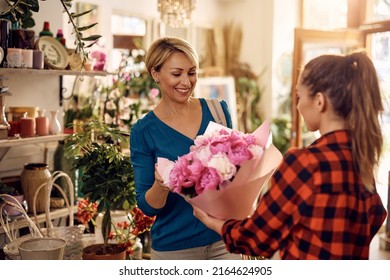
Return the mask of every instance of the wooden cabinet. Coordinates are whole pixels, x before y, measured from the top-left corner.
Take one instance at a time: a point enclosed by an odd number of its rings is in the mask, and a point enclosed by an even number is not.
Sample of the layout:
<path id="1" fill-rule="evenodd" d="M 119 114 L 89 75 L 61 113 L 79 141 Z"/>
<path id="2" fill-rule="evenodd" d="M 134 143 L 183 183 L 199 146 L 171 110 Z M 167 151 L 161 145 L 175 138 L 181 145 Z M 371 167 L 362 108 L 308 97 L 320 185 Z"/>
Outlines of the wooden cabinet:
<path id="1" fill-rule="evenodd" d="M 107 76 L 106 72 L 89 71 L 85 72 L 65 70 L 61 70 L 41 69 L 43 70 L 31 69 L 0 68 L 0 77 L 3 81 L 3 85 L 8 87 L 12 95 L 5 98 L 5 106 L 18 106 L 21 104 L 29 106 L 34 106 L 37 104 L 43 104 L 44 101 L 49 102 L 53 109 L 61 108 L 61 102 L 62 80 L 63 76 Z M 39 154 L 47 153 L 46 147 L 51 144 L 56 147 L 58 141 L 65 138 L 67 134 L 58 134 L 56 135 L 38 136 L 34 137 L 14 139 L 0 139 L 0 178 L 11 176 L 19 176 L 25 162 L 34 160 L 29 151 Z M 51 218 L 60 221 L 61 217 L 68 216 L 68 208 L 61 208 L 51 210 Z M 24 219 L 16 219 L 13 224 L 14 229 L 24 228 L 28 225 Z M 0 226 L 0 250 L 6 242 L 3 228 Z M 40 223 L 45 221 L 45 214 L 38 214 L 36 222 Z M 45 155 L 38 159 L 47 163 L 48 157 Z M 56 95 L 54 99 L 51 95 Z"/>

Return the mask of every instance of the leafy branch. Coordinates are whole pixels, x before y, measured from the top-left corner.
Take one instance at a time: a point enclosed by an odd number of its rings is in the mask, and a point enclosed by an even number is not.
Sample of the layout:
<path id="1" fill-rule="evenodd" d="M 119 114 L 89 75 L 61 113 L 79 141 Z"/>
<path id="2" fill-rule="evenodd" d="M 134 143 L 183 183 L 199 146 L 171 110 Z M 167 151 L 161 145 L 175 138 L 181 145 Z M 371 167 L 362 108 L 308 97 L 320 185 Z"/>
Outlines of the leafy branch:
<path id="1" fill-rule="evenodd" d="M 70 23 L 73 27 L 73 34 L 75 34 L 75 39 L 74 44 L 76 47 L 76 52 L 81 53 L 83 57 L 83 61 L 82 65 L 84 66 L 85 62 L 87 61 L 89 52 L 85 49 L 92 47 L 102 35 L 92 35 L 87 37 L 83 37 L 83 32 L 92 28 L 99 23 L 93 23 L 86 26 L 80 26 L 76 23 L 76 19 L 92 12 L 95 9 L 91 9 L 77 14 L 77 13 L 70 12 L 72 5 L 72 0 L 60 0 L 64 8 L 64 10 L 67 14 L 69 19 L 68 23 Z M 85 46 L 85 42 L 89 42 L 89 44 Z"/>

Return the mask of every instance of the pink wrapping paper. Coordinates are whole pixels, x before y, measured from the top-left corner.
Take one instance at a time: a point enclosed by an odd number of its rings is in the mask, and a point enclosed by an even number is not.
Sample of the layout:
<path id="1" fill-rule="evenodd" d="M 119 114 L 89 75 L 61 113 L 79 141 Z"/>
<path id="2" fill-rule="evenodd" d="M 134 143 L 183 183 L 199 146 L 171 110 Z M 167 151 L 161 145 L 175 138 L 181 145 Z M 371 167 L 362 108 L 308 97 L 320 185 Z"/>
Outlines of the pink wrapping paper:
<path id="1" fill-rule="evenodd" d="M 254 212 L 261 189 L 265 186 L 280 163 L 283 157 L 279 150 L 272 144 L 272 139 L 269 129 L 269 121 L 267 120 L 251 134 L 256 135 L 256 142 L 265 148 L 263 155 L 260 159 L 255 159 L 249 160 L 242 164 L 232 182 L 223 190 L 206 190 L 201 194 L 195 197 L 189 199 L 182 195 L 186 199 L 188 203 L 201 209 L 210 215 L 222 219 L 242 219 L 249 216 Z M 159 174 L 163 174 L 166 167 L 170 161 L 164 158 L 158 158 L 157 165 L 157 170 Z M 205 132 L 223 128 L 227 128 L 213 122 L 211 122 Z"/>

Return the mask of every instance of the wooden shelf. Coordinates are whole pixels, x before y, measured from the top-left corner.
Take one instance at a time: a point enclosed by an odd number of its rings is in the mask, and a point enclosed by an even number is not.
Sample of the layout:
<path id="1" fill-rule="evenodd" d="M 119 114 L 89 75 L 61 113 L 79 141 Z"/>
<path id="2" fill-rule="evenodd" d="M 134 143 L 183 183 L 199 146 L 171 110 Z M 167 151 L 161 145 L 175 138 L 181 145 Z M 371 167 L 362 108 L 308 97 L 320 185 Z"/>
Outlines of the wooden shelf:
<path id="1" fill-rule="evenodd" d="M 24 145 L 40 143 L 63 140 L 67 135 L 68 134 L 57 134 L 59 135 L 55 135 L 41 136 L 24 138 L 12 139 L 4 139 L 0 140 L 0 148 L 17 146 Z"/>
<path id="2" fill-rule="evenodd" d="M 108 72 L 104 71 L 79 71 L 65 70 L 43 69 L 34 69 L 14 68 L 0 68 L 0 76 L 19 75 L 43 75 L 64 76 L 68 75 L 73 76 L 106 76 Z"/>
<path id="3" fill-rule="evenodd" d="M 52 220 L 60 218 L 69 216 L 69 211 L 67 207 L 63 207 L 65 208 L 51 209 L 50 214 L 50 216 Z M 19 216 L 21 217 L 12 222 L 12 228 L 15 230 L 23 228 L 28 227 L 28 224 L 26 220 L 23 216 Z M 46 222 L 46 218 L 45 213 L 37 214 L 36 219 L 35 219 L 34 215 L 29 215 L 32 221 L 36 223 L 36 222 L 41 223 Z M 5 233 L 4 229 L 0 225 L 0 234 L 1 234 Z M 73 212 L 74 214 L 77 210 L 77 206 L 73 206 Z"/>

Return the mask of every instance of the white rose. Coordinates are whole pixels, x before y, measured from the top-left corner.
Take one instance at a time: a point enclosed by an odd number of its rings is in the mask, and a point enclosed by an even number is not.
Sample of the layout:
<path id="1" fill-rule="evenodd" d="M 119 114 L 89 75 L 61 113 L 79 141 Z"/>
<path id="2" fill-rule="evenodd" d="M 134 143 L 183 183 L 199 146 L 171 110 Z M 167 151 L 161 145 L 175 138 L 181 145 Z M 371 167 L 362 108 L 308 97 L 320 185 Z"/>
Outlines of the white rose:
<path id="1" fill-rule="evenodd" d="M 220 174 L 222 178 L 223 181 L 229 180 L 235 175 L 237 170 L 235 165 L 231 163 L 229 159 L 225 154 L 219 153 L 214 155 L 210 158 L 210 159 L 207 165 L 207 166 L 215 168 Z"/>

